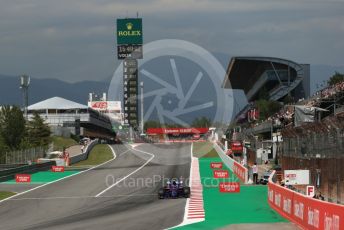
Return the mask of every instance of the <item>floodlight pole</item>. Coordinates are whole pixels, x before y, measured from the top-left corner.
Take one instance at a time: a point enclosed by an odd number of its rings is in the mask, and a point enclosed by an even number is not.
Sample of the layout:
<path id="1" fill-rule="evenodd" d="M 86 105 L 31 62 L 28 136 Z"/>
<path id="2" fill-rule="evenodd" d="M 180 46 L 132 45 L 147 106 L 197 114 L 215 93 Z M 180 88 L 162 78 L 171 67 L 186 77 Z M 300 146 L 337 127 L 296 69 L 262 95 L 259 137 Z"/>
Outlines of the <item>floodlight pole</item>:
<path id="1" fill-rule="evenodd" d="M 144 132 L 144 103 L 143 90 L 144 84 L 142 81 L 140 84 L 141 90 L 140 94 L 141 110 L 141 133 L 143 136 Z"/>
<path id="2" fill-rule="evenodd" d="M 23 95 L 24 116 L 27 121 L 28 119 L 28 93 L 30 81 L 30 77 L 26 75 L 21 75 L 20 78 L 20 88 L 22 89 Z"/>

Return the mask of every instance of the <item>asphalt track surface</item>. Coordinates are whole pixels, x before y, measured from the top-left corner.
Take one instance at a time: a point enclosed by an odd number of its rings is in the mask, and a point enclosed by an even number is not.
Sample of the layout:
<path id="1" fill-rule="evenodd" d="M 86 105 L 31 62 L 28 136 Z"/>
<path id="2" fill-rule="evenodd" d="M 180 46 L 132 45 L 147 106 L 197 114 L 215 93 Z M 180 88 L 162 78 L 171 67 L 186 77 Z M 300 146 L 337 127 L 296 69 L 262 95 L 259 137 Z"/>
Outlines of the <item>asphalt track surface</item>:
<path id="1" fill-rule="evenodd" d="M 1 230 L 8 229 L 97 229 L 163 229 L 177 225 L 182 222 L 186 203 L 186 199 L 161 200 L 157 199 L 157 192 L 161 185 L 161 176 L 168 177 L 189 177 L 191 156 L 191 144 L 152 145 L 148 144 L 143 144 L 132 150 L 129 146 L 119 145 L 112 146 L 116 153 L 117 158 L 99 167 L 39 188 L 0 203 L 0 226 Z"/>

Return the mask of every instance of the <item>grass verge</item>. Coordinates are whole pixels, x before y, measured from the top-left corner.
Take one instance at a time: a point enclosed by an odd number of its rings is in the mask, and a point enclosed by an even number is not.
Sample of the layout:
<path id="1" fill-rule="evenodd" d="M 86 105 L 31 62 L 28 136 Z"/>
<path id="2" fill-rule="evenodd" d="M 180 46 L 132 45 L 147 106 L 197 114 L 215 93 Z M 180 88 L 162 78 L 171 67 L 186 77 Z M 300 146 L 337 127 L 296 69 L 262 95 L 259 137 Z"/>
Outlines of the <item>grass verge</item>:
<path id="1" fill-rule="evenodd" d="M 202 158 L 209 158 L 218 157 L 218 153 L 216 151 L 213 147 L 213 144 L 210 142 L 197 142 L 193 143 L 193 154 L 195 157 Z"/>
<path id="2" fill-rule="evenodd" d="M 69 147 L 73 145 L 77 145 L 78 144 L 75 140 L 71 138 L 67 138 L 58 136 L 53 136 L 52 139 L 52 141 L 54 145 L 54 151 L 62 151 L 63 149 L 63 147 Z"/>
<path id="3" fill-rule="evenodd" d="M 82 166 L 97 165 L 105 162 L 113 158 L 113 155 L 111 150 L 109 146 L 105 144 L 98 144 L 100 145 L 96 145 L 91 151 L 89 155 L 87 160 L 82 161 L 75 164 L 72 165 L 74 166 Z"/>
<path id="4" fill-rule="evenodd" d="M 15 193 L 6 191 L 0 191 L 0 200 L 2 200 L 14 195 L 15 195 Z"/>

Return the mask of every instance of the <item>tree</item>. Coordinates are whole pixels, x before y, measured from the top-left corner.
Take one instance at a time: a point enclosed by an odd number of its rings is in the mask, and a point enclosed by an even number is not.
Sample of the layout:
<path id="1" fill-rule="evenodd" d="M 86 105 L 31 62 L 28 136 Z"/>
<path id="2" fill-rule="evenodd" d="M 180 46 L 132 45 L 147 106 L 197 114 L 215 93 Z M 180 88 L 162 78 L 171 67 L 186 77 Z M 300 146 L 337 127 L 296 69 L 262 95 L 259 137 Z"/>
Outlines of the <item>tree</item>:
<path id="1" fill-rule="evenodd" d="M 270 96 L 268 91 L 266 87 L 264 86 L 265 87 L 261 88 L 258 94 L 259 101 L 260 100 L 269 100 Z"/>
<path id="2" fill-rule="evenodd" d="M 159 121 L 149 120 L 151 121 L 146 121 L 144 124 L 144 130 L 147 130 L 149 128 L 161 128 L 161 125 Z"/>
<path id="3" fill-rule="evenodd" d="M 15 149 L 19 148 L 20 144 L 22 141 L 25 131 L 25 120 L 23 116 L 23 113 L 18 106 L 4 106 L 0 111 L 0 134 L 2 138 L 5 145 L 10 149 Z"/>
<path id="4" fill-rule="evenodd" d="M 331 86 L 344 81 L 344 74 L 338 73 L 340 72 L 334 72 L 336 73 L 332 76 L 331 77 L 328 81 L 328 85 Z"/>
<path id="5" fill-rule="evenodd" d="M 0 163 L 2 164 L 6 163 L 5 160 L 5 154 L 8 150 L 6 144 L 5 144 L 3 139 L 1 135 L 0 136 Z"/>
<path id="6" fill-rule="evenodd" d="M 22 112 L 19 107 L 15 106 L 5 106 L 1 108 L 0 115 L 0 134 L 3 139 L 4 144 L 10 149 L 18 149 L 23 138 L 25 131 L 25 120 Z"/>
<path id="7" fill-rule="evenodd" d="M 40 116 L 38 113 L 34 113 L 33 116 L 32 120 L 28 122 L 27 127 L 27 137 L 28 143 L 29 143 L 34 147 L 41 146 L 45 146 L 49 144 L 51 140 L 50 135 L 52 134 L 48 125 L 44 123 L 44 121 Z"/>
<path id="8" fill-rule="evenodd" d="M 260 120 L 265 120 L 269 117 L 273 115 L 279 111 L 282 107 L 283 106 L 279 103 L 275 101 L 259 100 L 256 103 L 256 105 L 258 109 L 260 116 Z"/>
<path id="9" fill-rule="evenodd" d="M 204 117 L 204 116 L 200 118 L 196 118 L 192 123 L 192 127 L 203 128 L 207 128 L 211 126 L 211 122 L 209 118 L 208 117 Z"/>

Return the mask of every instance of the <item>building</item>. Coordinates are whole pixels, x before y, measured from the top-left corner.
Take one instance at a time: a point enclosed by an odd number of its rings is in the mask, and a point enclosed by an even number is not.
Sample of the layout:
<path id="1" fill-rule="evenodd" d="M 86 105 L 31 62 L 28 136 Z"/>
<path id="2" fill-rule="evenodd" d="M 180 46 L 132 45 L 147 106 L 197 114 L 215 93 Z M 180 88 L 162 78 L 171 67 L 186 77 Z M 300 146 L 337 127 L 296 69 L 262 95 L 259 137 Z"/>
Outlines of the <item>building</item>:
<path id="1" fill-rule="evenodd" d="M 89 93 L 88 107 L 99 112 L 103 114 L 105 114 L 115 120 L 116 120 L 117 123 L 122 124 L 123 124 L 123 120 L 124 114 L 123 114 L 121 105 L 121 101 L 109 101 L 107 98 L 107 94 L 103 92 L 102 97 L 101 97 L 94 93 Z"/>
<path id="2" fill-rule="evenodd" d="M 115 120 L 97 111 L 92 109 L 85 105 L 81 104 L 59 97 L 53 97 L 29 106 L 28 109 L 28 120 L 32 119 L 34 113 L 37 112 L 51 128 L 51 130 L 54 135 L 65 136 L 69 136 L 72 134 L 91 137 L 106 138 L 114 138 L 116 134 L 113 130 L 113 124 L 115 124 Z"/>
<path id="3" fill-rule="evenodd" d="M 247 97 L 248 101 L 253 101 L 259 98 L 262 93 L 268 94 L 269 100 L 282 101 L 288 94 L 295 100 L 303 98 L 308 98 L 310 95 L 310 68 L 309 64 L 299 64 L 293 61 L 272 57 L 232 57 L 228 66 L 223 84 L 224 88 L 240 89 L 244 91 Z"/>

